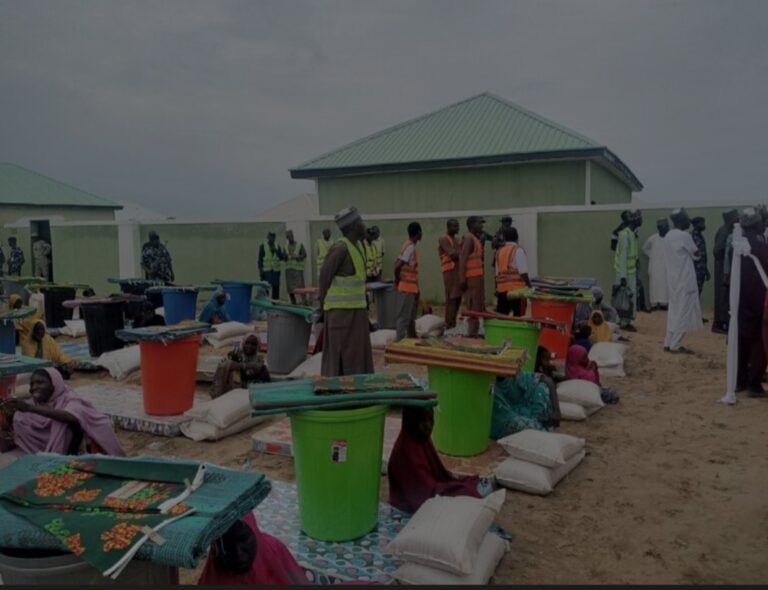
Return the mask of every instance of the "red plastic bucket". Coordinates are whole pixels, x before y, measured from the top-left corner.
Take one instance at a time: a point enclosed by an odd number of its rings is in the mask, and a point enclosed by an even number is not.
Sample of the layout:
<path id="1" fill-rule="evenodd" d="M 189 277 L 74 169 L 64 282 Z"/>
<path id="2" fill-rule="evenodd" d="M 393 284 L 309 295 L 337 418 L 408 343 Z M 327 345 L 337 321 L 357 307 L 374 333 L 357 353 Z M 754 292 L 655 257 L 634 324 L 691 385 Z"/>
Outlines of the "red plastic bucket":
<path id="1" fill-rule="evenodd" d="M 165 344 L 161 342 L 141 341 L 140 346 L 143 399 L 145 413 L 151 415 L 179 415 L 192 408 L 196 383 L 197 358 L 201 339 L 199 334 Z"/>
<path id="2" fill-rule="evenodd" d="M 547 318 L 564 323 L 566 330 L 564 334 L 553 328 L 544 327 L 539 338 L 539 345 L 545 347 L 559 359 L 565 359 L 569 347 L 573 321 L 577 303 L 543 300 L 532 300 L 532 318 Z"/>

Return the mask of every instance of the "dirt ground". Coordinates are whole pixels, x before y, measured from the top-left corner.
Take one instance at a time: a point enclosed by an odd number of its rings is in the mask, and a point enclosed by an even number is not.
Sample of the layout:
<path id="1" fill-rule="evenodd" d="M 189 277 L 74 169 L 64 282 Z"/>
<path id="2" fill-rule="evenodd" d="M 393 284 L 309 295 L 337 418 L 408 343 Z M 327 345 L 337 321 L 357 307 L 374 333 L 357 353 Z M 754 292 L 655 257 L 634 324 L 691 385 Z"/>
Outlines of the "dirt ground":
<path id="1" fill-rule="evenodd" d="M 559 431 L 585 437 L 590 455 L 550 496 L 542 498 L 510 491 L 498 522 L 515 535 L 509 551 L 495 574 L 495 584 L 664 584 L 701 583 L 768 584 L 768 559 L 764 556 L 768 540 L 768 454 L 766 450 L 768 401 L 743 398 L 733 408 L 716 403 L 725 390 L 725 339 L 706 330 L 686 337 L 685 345 L 696 350 L 697 356 L 673 355 L 661 351 L 666 318 L 665 313 L 640 314 L 626 361 L 627 378 L 604 380 L 621 393 L 621 404 L 607 407 L 583 423 L 566 422 Z M 119 436 L 129 454 L 156 454 L 199 459 L 234 468 L 246 468 L 264 472 L 270 478 L 291 481 L 294 477 L 292 459 L 251 452 L 251 430 L 215 443 L 195 443 L 183 437 L 170 439 L 120 431 Z M 198 571 L 182 571 L 182 582 L 195 583 Z M 386 478 L 382 478 L 382 499 L 386 499 Z M 377 368 L 383 365 L 381 354 L 377 354 Z"/>

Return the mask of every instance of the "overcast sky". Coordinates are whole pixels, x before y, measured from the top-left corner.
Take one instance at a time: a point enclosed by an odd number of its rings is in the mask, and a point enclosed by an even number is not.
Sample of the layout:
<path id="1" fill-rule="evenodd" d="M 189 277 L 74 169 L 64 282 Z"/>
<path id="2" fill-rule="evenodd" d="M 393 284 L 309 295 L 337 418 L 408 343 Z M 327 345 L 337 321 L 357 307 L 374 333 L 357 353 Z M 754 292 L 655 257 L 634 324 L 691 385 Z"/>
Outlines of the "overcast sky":
<path id="1" fill-rule="evenodd" d="M 233 218 L 250 215 L 315 187 L 310 181 L 292 180 L 287 169 L 362 136 L 485 91 L 493 92 L 611 147 L 646 185 L 639 198 L 666 202 L 734 199 L 742 203 L 765 199 L 768 157 L 768 1 L 586 1 L 312 0 L 236 1 L 0 0 L 0 160 L 18 163 L 107 198 L 130 201 L 176 217 Z"/>

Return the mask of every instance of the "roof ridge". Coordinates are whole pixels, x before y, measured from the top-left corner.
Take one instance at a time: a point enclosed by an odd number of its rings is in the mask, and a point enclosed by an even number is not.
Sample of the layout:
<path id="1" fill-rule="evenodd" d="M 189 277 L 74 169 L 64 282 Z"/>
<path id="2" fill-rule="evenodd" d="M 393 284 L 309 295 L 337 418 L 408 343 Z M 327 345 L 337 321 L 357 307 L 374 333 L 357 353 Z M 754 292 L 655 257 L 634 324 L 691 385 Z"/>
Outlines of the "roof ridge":
<path id="1" fill-rule="evenodd" d="M 608 147 L 603 144 L 598 142 L 554 121 L 500 96 L 490 92 L 485 92 L 481 94 L 486 96 L 520 112 L 538 121 L 539 122 L 556 130 L 570 135 L 576 138 L 589 143 L 594 147 Z"/>
<path id="2" fill-rule="evenodd" d="M 402 122 L 371 134 L 359 139 L 322 154 L 295 167 L 296 168 L 302 168 L 312 163 L 349 148 L 390 133 L 424 119 L 435 115 L 443 111 L 460 105 L 485 95 L 491 96 L 489 92 L 484 92 L 454 103 L 450 104 L 446 106 Z"/>
<path id="3" fill-rule="evenodd" d="M 79 192 L 100 200 L 116 208 L 122 208 L 122 205 L 116 202 L 72 185 L 21 165 L 11 162 L 0 162 L 0 165 L 5 165 L 12 166 L 39 177 L 46 180 Z"/>

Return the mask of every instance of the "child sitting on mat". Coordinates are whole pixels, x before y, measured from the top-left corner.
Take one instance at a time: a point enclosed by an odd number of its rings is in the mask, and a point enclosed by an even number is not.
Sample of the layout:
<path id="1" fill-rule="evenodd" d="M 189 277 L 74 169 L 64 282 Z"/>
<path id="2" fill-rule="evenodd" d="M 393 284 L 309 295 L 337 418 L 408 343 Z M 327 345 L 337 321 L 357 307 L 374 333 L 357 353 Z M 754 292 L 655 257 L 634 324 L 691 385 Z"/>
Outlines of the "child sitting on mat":
<path id="1" fill-rule="evenodd" d="M 413 513 L 426 501 L 435 496 L 458 496 L 485 497 L 496 489 L 495 477 L 455 476 L 444 466 L 431 440 L 431 435 L 434 423 L 433 409 L 410 406 L 404 406 L 402 416 L 402 428 L 391 453 L 388 465 L 389 493 L 389 501 L 392 506 L 404 512 Z"/>
<path id="2" fill-rule="evenodd" d="M 591 329 L 590 341 L 594 344 L 600 342 L 612 342 L 612 332 L 610 327 L 605 320 L 601 311 L 597 310 L 591 312 L 589 322 L 589 326 Z"/>
<path id="3" fill-rule="evenodd" d="M 574 344 L 584 347 L 588 352 L 592 346 L 591 333 L 592 335 L 592 330 L 588 322 L 584 321 L 580 321 L 577 325 L 573 335 Z"/>

